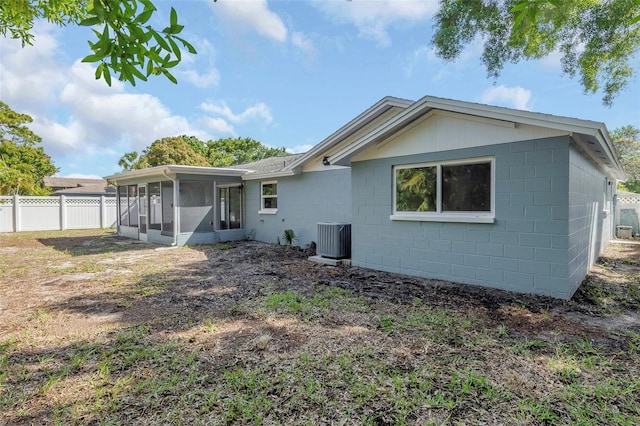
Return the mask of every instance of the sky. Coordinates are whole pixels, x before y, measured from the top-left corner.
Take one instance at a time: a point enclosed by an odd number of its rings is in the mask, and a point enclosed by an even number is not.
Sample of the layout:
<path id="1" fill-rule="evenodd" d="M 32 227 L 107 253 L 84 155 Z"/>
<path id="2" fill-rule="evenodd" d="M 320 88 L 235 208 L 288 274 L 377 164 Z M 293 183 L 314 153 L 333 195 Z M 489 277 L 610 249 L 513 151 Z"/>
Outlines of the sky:
<path id="1" fill-rule="evenodd" d="M 0 38 L 0 99 L 17 112 L 29 114 L 34 120 L 29 127 L 43 139 L 42 146 L 63 177 L 101 177 L 121 172 L 118 161 L 125 152 L 142 151 L 159 138 L 186 134 L 196 136 L 204 141 L 229 137 L 250 137 L 272 147 L 284 147 L 292 153 L 305 152 L 386 95 L 415 100 L 427 95 L 604 122 L 610 131 L 628 124 L 640 126 L 640 83 L 637 76 L 610 108 L 602 105 L 602 93 L 585 95 L 578 79 L 562 75 L 559 55 L 553 54 L 541 60 L 508 65 L 497 80 L 489 79 L 480 61 L 481 41 L 470 44 L 455 63 L 438 59 L 431 44 L 437 0 L 217 0 L 154 1 L 159 10 L 149 23 L 160 30 L 168 24 L 170 7 L 174 6 L 185 29 L 181 35 L 197 48 L 198 55 L 184 54 L 181 64 L 173 70 L 179 84 L 175 85 L 163 77 L 154 77 L 133 87 L 114 79 L 112 86 L 94 78 L 95 65 L 80 62 L 90 52 L 87 40 L 94 39 L 90 29 L 76 26 L 61 28 L 40 21 L 34 26 L 35 45 L 22 47 L 20 41 Z M 640 69 L 640 56 L 633 58 L 634 69 Z"/>

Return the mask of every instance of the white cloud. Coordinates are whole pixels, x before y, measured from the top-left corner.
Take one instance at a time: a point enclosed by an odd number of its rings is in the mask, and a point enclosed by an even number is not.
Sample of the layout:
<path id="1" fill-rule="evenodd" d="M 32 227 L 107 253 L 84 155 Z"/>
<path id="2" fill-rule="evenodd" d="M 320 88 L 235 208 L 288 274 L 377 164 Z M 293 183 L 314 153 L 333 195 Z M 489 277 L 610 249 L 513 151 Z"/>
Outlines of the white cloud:
<path id="1" fill-rule="evenodd" d="M 305 153 L 314 147 L 314 145 L 310 144 L 304 144 L 302 145 L 297 145 L 291 148 L 287 148 L 286 151 L 293 154 L 301 153 Z"/>
<path id="2" fill-rule="evenodd" d="M 221 14 L 224 18 L 226 24 L 236 29 L 240 28 L 253 30 L 261 35 L 276 41 L 283 42 L 287 40 L 288 31 L 280 17 L 269 9 L 266 0 L 220 0 L 211 6 L 216 13 Z"/>
<path id="3" fill-rule="evenodd" d="M 235 131 L 234 127 L 222 118 L 214 118 L 209 117 L 202 119 L 202 124 L 207 128 L 212 131 L 216 134 L 227 134 L 235 136 Z"/>
<path id="4" fill-rule="evenodd" d="M 261 102 L 256 103 L 254 106 L 249 107 L 239 114 L 234 113 L 224 100 L 216 103 L 202 103 L 200 108 L 205 111 L 212 114 L 221 116 L 235 123 L 243 123 L 250 120 L 260 119 L 266 123 L 271 123 L 273 119 L 270 110 L 267 105 Z"/>
<path id="5" fill-rule="evenodd" d="M 299 32 L 293 32 L 291 38 L 291 43 L 295 46 L 299 48 L 305 53 L 309 56 L 314 56 L 317 52 L 317 51 L 313 43 L 309 38 L 305 37 L 303 33 Z"/>
<path id="6" fill-rule="evenodd" d="M 497 104 L 527 111 L 531 110 L 529 104 L 532 94 L 530 90 L 518 86 L 512 87 L 506 87 L 502 85 L 485 90 L 481 96 L 481 102 L 489 104 Z"/>
<path id="7" fill-rule="evenodd" d="M 406 0 L 400 1 L 396 0 L 346 1 L 337 1 L 315 0 L 314 5 L 337 22 L 352 24 L 358 29 L 360 36 L 375 40 L 379 46 L 389 46 L 391 41 L 387 31 L 388 27 L 397 24 L 423 21 L 434 14 L 438 7 L 438 2 L 434 0 Z"/>
<path id="8" fill-rule="evenodd" d="M 179 68 L 175 72 L 178 79 L 184 79 L 199 88 L 209 88 L 218 86 L 220 81 L 220 74 L 215 65 L 215 50 L 209 41 L 204 39 L 192 41 L 198 53 L 197 55 L 193 55 L 183 50 L 181 57 L 182 57 Z M 205 69 L 201 72 L 199 69 Z M 206 62 L 206 64 L 201 63 Z"/>
<path id="9" fill-rule="evenodd" d="M 124 151 L 144 149 L 157 138 L 187 133 L 203 136 L 208 135 L 205 131 L 192 127 L 186 118 L 172 113 L 159 99 L 151 95 L 127 93 L 124 84 L 114 79 L 110 88 L 104 81 L 94 79 L 95 68 L 79 61 L 69 66 L 62 61 L 64 55 L 55 37 L 60 33 L 48 26 L 37 25 L 34 31 L 35 39 L 34 46 L 21 47 L 19 40 L 3 39 L 0 48 L 2 53 L 0 88 L 2 99 L 13 109 L 33 116 L 30 128 L 43 139 L 42 146 L 55 162 L 60 159 L 83 158 L 118 156 Z"/>
<path id="10" fill-rule="evenodd" d="M 195 86 L 199 88 L 207 88 L 214 87 L 218 85 L 220 80 L 220 75 L 217 69 L 211 69 L 204 73 L 200 73 L 193 69 L 179 72 L 178 74 L 184 78 Z"/>
<path id="11" fill-rule="evenodd" d="M 15 110 L 20 110 L 34 115 L 45 110 L 48 103 L 55 101 L 55 91 L 64 84 L 65 78 L 64 72 L 60 70 L 59 65 L 53 58 L 63 55 L 55 38 L 56 28 L 51 25 L 39 23 L 34 28 L 33 32 L 35 39 L 34 45 L 22 47 L 20 41 L 6 38 L 0 43 L 0 51 L 2 59 L 0 63 L 0 92 L 3 101 Z"/>

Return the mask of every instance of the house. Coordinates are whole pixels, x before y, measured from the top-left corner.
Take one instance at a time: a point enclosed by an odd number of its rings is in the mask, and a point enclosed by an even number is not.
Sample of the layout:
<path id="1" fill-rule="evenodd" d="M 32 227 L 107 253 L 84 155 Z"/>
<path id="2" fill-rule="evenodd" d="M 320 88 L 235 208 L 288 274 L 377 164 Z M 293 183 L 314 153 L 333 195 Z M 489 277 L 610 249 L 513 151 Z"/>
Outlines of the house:
<path id="1" fill-rule="evenodd" d="M 247 238 L 274 243 L 285 229 L 294 229 L 302 246 L 316 240 L 318 222 L 347 222 L 352 224 L 352 264 L 359 267 L 570 299 L 601 252 L 613 236 L 612 206 L 617 181 L 625 176 L 615 155 L 607 129 L 602 123 L 426 96 L 416 102 L 392 97 L 384 97 L 303 155 L 274 158 L 228 168 L 164 166 L 109 176 L 107 180 L 118 187 L 119 207 L 119 233 L 133 238 L 176 245 Z"/>
<path id="2" fill-rule="evenodd" d="M 115 188 L 108 185 L 107 181 L 103 179 L 77 178 L 43 177 L 43 183 L 45 186 L 50 187 L 52 191 L 51 195 L 84 196 L 82 197 L 93 196 L 115 196 Z"/>

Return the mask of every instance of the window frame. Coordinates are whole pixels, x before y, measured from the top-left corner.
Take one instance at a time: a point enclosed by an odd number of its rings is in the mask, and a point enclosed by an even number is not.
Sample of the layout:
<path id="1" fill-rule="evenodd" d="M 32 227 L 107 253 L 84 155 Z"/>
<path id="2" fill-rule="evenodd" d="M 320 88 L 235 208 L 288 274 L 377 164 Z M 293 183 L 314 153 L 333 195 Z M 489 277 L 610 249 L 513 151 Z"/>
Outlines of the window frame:
<path id="1" fill-rule="evenodd" d="M 394 165 L 392 168 L 393 179 L 392 198 L 392 213 L 389 220 L 396 221 L 452 222 L 475 223 L 495 223 L 495 157 L 490 157 L 486 156 L 461 159 L 437 161 L 432 162 L 416 163 Z M 442 211 L 442 167 L 447 166 L 483 164 L 490 164 L 490 211 Z M 436 211 L 412 212 L 397 211 L 397 170 L 416 168 L 422 168 L 424 167 L 436 167 Z"/>
<path id="2" fill-rule="evenodd" d="M 272 180 L 270 181 L 264 181 L 260 182 L 260 207 L 259 214 L 276 214 L 278 209 L 279 208 L 265 208 L 265 199 L 269 198 L 270 200 L 275 198 L 277 206 L 278 192 L 278 180 Z M 275 195 L 264 195 L 264 185 L 275 185 Z"/>

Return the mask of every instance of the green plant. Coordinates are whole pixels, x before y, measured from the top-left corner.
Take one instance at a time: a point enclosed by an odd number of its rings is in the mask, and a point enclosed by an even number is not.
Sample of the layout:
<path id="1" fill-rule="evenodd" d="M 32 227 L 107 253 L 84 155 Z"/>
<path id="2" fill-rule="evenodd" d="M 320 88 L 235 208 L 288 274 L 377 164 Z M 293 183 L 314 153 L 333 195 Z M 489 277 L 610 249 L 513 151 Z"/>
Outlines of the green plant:
<path id="1" fill-rule="evenodd" d="M 285 245 L 291 247 L 295 241 L 298 241 L 298 238 L 295 233 L 292 229 L 285 229 L 283 233 L 282 238 L 284 241 Z"/>

